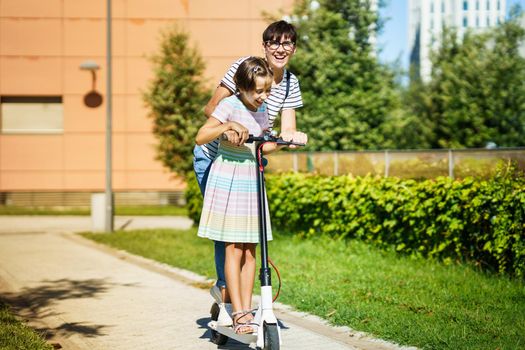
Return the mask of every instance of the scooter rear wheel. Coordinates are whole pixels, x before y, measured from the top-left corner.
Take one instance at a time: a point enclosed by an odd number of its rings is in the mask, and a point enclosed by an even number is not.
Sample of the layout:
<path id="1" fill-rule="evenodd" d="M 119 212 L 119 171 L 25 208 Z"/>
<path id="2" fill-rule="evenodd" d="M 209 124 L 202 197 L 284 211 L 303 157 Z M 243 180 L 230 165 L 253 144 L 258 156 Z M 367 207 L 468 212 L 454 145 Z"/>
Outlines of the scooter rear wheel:
<path id="1" fill-rule="evenodd" d="M 211 333 L 211 342 L 217 345 L 222 345 L 226 344 L 229 338 L 226 336 L 216 331 L 217 330 L 210 329 Z M 211 315 L 211 320 L 213 321 L 217 321 L 218 319 L 219 314 L 220 310 L 218 305 L 217 303 L 213 303 L 213 304 L 210 311 Z"/>
<path id="2" fill-rule="evenodd" d="M 279 335 L 278 329 L 276 324 L 268 324 L 264 323 L 263 328 L 264 326 L 264 346 L 263 350 L 279 350 L 280 348 Z"/>

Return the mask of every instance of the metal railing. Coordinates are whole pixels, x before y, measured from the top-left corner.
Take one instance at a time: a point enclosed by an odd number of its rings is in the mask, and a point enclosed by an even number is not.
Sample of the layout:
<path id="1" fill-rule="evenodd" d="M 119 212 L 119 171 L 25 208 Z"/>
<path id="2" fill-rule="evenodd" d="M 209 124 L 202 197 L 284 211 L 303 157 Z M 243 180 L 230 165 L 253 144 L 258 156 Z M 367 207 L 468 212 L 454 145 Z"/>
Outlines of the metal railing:
<path id="1" fill-rule="evenodd" d="M 268 172 L 294 171 L 299 172 L 312 172 L 327 175 L 336 175 L 351 174 L 355 176 L 375 175 L 388 177 L 413 178 L 434 178 L 440 176 L 447 176 L 453 178 L 463 178 L 468 176 L 481 177 L 491 177 L 500 163 L 514 162 L 519 169 L 525 170 L 525 147 L 518 148 L 478 149 L 395 150 L 347 152 L 343 151 L 327 152 L 284 152 L 268 155 L 269 163 Z"/>

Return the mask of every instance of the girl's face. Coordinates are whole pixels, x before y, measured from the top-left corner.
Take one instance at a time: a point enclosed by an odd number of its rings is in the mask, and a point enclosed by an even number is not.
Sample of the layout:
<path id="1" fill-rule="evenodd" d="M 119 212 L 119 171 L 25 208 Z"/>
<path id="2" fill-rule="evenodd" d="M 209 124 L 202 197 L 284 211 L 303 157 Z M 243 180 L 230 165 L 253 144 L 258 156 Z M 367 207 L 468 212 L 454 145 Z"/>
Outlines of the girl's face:
<path id="1" fill-rule="evenodd" d="M 263 44 L 266 59 L 270 66 L 274 70 L 283 70 L 296 50 L 295 44 L 291 42 L 289 38 L 283 35 L 281 38 L 275 38 L 275 40 L 271 40 L 264 43 Z"/>
<path id="2" fill-rule="evenodd" d="M 270 95 L 272 82 L 271 78 L 267 77 L 257 76 L 255 82 L 255 89 L 252 91 L 246 91 L 240 90 L 240 95 L 241 99 L 249 110 L 256 111 L 268 97 Z"/>

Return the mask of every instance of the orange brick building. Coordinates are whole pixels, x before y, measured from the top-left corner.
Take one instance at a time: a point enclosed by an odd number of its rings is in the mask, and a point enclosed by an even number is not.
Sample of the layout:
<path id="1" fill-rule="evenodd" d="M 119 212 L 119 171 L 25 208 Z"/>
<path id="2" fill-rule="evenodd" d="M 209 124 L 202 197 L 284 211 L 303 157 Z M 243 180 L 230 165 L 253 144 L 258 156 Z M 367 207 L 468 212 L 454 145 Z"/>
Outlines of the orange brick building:
<path id="1" fill-rule="evenodd" d="M 96 90 L 105 96 L 106 66 L 106 0 L 0 0 L 0 193 L 36 192 L 90 192 L 103 190 L 105 185 L 105 105 L 95 108 L 86 107 L 83 101 L 84 95 L 91 90 L 92 82 L 90 73 L 79 68 L 82 62 L 89 60 L 96 62 L 101 68 L 97 72 Z M 261 34 L 267 24 L 262 15 L 263 11 L 273 13 L 289 10 L 294 0 L 220 0 L 112 0 L 113 83 L 113 187 L 116 192 L 148 191 L 153 192 L 172 191 L 180 189 L 184 186 L 155 160 L 155 139 L 151 132 L 151 124 L 142 100 L 142 94 L 152 76 L 152 66 L 148 58 L 158 49 L 161 30 L 175 23 L 189 32 L 191 39 L 198 47 L 207 65 L 206 77 L 212 89 L 232 61 L 240 56 L 251 54 L 262 55 Z"/>

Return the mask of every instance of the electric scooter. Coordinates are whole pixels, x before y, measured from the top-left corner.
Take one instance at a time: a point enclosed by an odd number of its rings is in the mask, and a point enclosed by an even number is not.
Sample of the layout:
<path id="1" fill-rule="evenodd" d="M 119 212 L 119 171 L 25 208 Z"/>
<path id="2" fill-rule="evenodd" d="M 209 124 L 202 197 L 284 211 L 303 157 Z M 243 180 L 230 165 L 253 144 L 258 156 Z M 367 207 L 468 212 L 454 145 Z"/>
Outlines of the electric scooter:
<path id="1" fill-rule="evenodd" d="M 304 146 L 304 144 L 284 141 L 273 133 L 266 133 L 259 137 L 250 136 L 246 143 L 256 143 L 256 156 L 258 196 L 259 232 L 261 256 L 260 280 L 261 288 L 261 293 L 260 302 L 252 322 L 259 325 L 257 333 L 245 334 L 236 334 L 231 326 L 222 326 L 217 324 L 217 321 L 220 309 L 217 303 L 212 304 L 211 312 L 211 320 L 208 324 L 212 333 L 211 341 L 218 345 L 223 345 L 231 338 L 246 344 L 256 343 L 257 350 L 279 350 L 282 343 L 279 324 L 273 312 L 273 307 L 271 277 L 271 270 L 269 266 L 267 232 L 266 211 L 264 169 L 264 159 L 262 153 L 262 148 L 265 143 L 272 142 L 282 145 L 287 146 L 293 145 Z"/>

